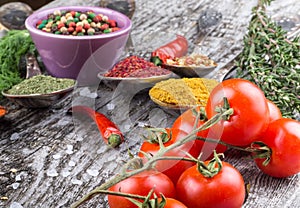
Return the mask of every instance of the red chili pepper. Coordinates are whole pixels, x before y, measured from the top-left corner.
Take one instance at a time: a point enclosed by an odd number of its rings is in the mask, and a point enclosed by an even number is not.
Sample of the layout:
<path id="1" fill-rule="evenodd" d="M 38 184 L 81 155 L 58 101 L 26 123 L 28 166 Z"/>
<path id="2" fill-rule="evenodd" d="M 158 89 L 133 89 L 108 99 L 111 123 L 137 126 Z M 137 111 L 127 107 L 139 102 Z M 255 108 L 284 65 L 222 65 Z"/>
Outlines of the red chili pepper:
<path id="1" fill-rule="evenodd" d="M 92 118 L 97 125 L 100 132 L 105 142 L 106 143 L 110 146 L 115 147 L 119 146 L 124 140 L 124 136 L 123 135 L 117 126 L 105 116 L 105 115 L 98 112 L 89 107 L 85 106 L 73 106 L 72 108 L 68 110 L 68 113 L 72 113 L 74 112 L 79 113 L 83 113 L 87 114 L 90 118 Z"/>
<path id="2" fill-rule="evenodd" d="M 152 62 L 156 65 L 158 65 L 165 64 L 167 59 L 172 59 L 181 57 L 187 54 L 188 48 L 188 42 L 186 38 L 180 35 L 177 35 L 177 38 L 174 40 L 164 45 L 152 52 L 151 57 L 151 62 Z"/>

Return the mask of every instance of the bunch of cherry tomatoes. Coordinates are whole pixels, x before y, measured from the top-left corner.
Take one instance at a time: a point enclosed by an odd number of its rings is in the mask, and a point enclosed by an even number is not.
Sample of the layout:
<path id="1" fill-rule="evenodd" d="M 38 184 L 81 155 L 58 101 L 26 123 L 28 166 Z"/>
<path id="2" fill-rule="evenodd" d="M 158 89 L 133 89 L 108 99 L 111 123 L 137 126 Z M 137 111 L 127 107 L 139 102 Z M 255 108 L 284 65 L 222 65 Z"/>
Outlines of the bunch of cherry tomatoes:
<path id="1" fill-rule="evenodd" d="M 243 205 L 245 198 L 245 186 L 243 178 L 237 169 L 228 163 L 217 159 L 214 152 L 223 153 L 230 150 L 227 146 L 243 148 L 251 154 L 254 161 L 259 169 L 270 176 L 280 178 L 291 176 L 300 172 L 300 122 L 292 119 L 282 118 L 281 113 L 275 104 L 265 98 L 264 93 L 254 84 L 246 80 L 238 79 L 230 79 L 219 84 L 211 93 L 203 114 L 198 115 L 202 108 L 189 109 L 178 117 L 171 128 L 161 132 L 163 144 L 167 146 L 177 142 L 217 114 L 229 108 L 233 109 L 232 115 L 223 118 L 209 128 L 196 133 L 197 138 L 203 138 L 193 140 L 167 152 L 164 156 L 169 156 L 185 158 L 198 158 L 203 162 L 195 162 L 184 160 L 160 160 L 155 163 L 154 170 L 148 170 L 126 179 L 111 187 L 110 191 L 135 194 L 146 196 L 152 189 L 160 202 L 165 196 L 164 206 L 159 207 L 171 208 L 226 207 L 235 208 Z M 140 149 L 139 156 L 145 160 L 149 156 L 154 155 L 160 150 L 161 146 L 157 141 L 144 141 Z M 124 197 L 109 195 L 108 201 L 111 208 L 138 207 L 129 199 Z M 202 139 L 209 138 L 217 142 L 207 142 Z"/>

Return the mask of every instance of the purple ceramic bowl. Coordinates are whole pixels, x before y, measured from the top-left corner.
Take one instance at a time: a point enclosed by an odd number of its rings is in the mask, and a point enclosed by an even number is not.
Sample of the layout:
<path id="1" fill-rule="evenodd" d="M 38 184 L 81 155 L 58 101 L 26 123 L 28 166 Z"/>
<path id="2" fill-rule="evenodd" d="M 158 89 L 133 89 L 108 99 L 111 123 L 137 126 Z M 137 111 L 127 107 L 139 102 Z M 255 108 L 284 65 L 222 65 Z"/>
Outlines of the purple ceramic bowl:
<path id="1" fill-rule="evenodd" d="M 81 79 L 89 80 L 93 81 L 99 72 L 108 71 L 117 62 L 123 51 L 127 41 L 132 25 L 131 20 L 126 16 L 119 12 L 110 9 L 98 7 L 78 6 L 67 6 L 65 7 L 58 7 L 37 11 L 30 15 L 25 21 L 25 25 L 31 36 L 46 68 L 49 74 L 56 77 L 78 79 L 80 74 Z M 47 19 L 47 15 L 54 12 L 56 10 L 88 11 L 92 10 L 97 14 L 103 14 L 116 21 L 120 30 L 106 34 L 83 36 L 71 36 L 48 33 L 36 28 L 36 23 L 42 19 Z"/>

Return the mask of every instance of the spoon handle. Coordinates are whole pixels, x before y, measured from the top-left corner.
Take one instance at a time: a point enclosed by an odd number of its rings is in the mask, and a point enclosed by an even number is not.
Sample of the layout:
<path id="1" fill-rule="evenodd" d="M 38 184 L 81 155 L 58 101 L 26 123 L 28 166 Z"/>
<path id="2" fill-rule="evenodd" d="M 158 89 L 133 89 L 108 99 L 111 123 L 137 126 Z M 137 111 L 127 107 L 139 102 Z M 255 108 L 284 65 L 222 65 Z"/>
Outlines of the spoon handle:
<path id="1" fill-rule="evenodd" d="M 29 53 L 27 53 L 25 57 L 26 61 L 26 77 L 27 79 L 34 76 L 42 74 L 41 73 L 41 71 L 35 56 L 33 54 Z"/>

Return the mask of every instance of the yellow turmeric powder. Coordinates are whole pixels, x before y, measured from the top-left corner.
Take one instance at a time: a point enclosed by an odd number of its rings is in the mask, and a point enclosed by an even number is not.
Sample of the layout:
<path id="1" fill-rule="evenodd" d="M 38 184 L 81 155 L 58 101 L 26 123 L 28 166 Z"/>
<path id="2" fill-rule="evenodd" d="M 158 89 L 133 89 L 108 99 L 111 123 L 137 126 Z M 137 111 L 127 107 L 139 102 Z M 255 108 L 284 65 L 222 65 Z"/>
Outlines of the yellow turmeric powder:
<path id="1" fill-rule="evenodd" d="M 200 78 L 184 78 L 182 79 L 170 79 L 163 81 L 157 83 L 150 89 L 149 94 L 152 99 L 166 104 L 178 106 L 195 106 L 193 105 L 205 106 L 208 99 L 209 95 L 212 90 L 218 83 L 218 81 L 212 79 Z"/>

